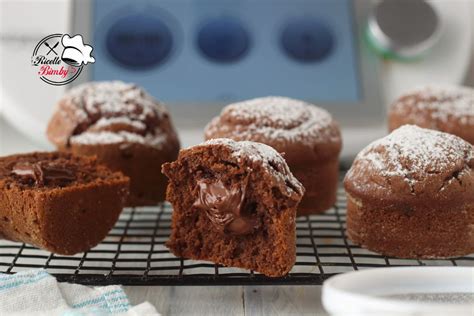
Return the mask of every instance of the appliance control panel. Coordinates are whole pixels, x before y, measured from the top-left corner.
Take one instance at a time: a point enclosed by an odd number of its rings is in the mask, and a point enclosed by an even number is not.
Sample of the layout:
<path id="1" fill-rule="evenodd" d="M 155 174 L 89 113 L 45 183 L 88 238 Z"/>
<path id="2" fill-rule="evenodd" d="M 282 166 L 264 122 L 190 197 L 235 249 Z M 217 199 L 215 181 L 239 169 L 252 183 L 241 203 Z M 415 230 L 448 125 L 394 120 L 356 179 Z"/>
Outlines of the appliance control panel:
<path id="1" fill-rule="evenodd" d="M 155 1 L 95 0 L 92 5 L 92 20 L 94 53 L 100 61 L 94 65 L 91 80 L 104 80 L 119 79 L 141 85 L 162 100 L 169 102 L 223 102 L 267 95 L 281 95 L 327 103 L 357 103 L 361 98 L 357 48 L 357 31 L 354 25 L 354 12 L 351 0 L 244 0 L 240 1 L 216 0 L 169 0 Z"/>

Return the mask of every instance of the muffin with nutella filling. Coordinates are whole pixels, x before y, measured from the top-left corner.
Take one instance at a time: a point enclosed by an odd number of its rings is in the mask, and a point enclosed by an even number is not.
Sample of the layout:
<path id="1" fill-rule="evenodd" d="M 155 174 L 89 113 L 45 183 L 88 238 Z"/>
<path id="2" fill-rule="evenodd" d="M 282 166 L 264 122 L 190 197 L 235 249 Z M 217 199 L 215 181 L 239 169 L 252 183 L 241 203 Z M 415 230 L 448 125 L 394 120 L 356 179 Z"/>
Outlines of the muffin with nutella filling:
<path id="1" fill-rule="evenodd" d="M 138 86 L 117 81 L 111 82 L 95 82 L 84 84 L 70 90 L 59 102 L 56 110 L 48 125 L 47 133 L 49 140 L 55 144 L 59 150 L 71 152 L 80 155 L 96 156 L 99 162 L 104 164 L 113 170 L 121 171 L 131 179 L 130 195 L 126 204 L 130 206 L 153 205 L 164 200 L 167 182 L 166 177 L 161 174 L 161 164 L 176 159 L 180 146 L 179 141 L 168 112 L 166 108 Z"/>
<path id="2" fill-rule="evenodd" d="M 69 153 L 53 152 L 37 152 L 33 153 L 13 155 L 0 158 L 0 238 L 27 243 L 58 254 L 71 255 L 88 250 L 103 240 L 116 222 L 121 212 L 128 194 L 129 179 L 120 172 L 114 172 L 98 163 L 94 157 L 75 156 Z"/>
<path id="3" fill-rule="evenodd" d="M 348 198 L 347 213 L 347 234 L 353 242 L 373 251 L 389 256 L 404 258 L 446 258 L 466 255 L 474 252 L 474 149 L 472 145 L 457 136 L 412 125 L 405 125 L 394 131 L 389 135 L 372 143 L 359 153 L 347 174 L 344 183 Z"/>
<path id="4" fill-rule="evenodd" d="M 199 260 L 208 260 L 228 266 L 250 269 L 272 277 L 283 276 L 289 272 L 295 261 L 296 255 L 295 224 L 296 210 L 305 190 L 300 183 L 291 173 L 284 159 L 272 148 L 264 144 L 246 141 L 237 142 L 229 139 L 214 139 L 204 143 L 182 150 L 177 160 L 163 165 L 162 170 L 170 180 L 167 192 L 167 199 L 173 206 L 172 231 L 167 245 L 174 254 L 181 257 Z"/>
<path id="5" fill-rule="evenodd" d="M 205 129 L 205 139 L 225 137 L 238 141 L 247 140 L 264 143 L 282 153 L 293 174 L 305 187 L 305 194 L 298 208 L 298 215 L 305 215 L 322 212 L 333 206 L 336 200 L 337 187 L 339 170 L 339 155 L 342 145 L 339 127 L 328 112 L 311 104 L 298 100 L 282 97 L 263 97 L 229 105 L 223 109 L 220 115 L 212 120 Z"/>
<path id="6" fill-rule="evenodd" d="M 393 130 L 405 124 L 413 124 L 422 127 L 441 131 L 456 135 L 462 138 L 472 144 L 474 144 L 474 89 L 469 87 L 455 86 L 444 86 L 431 85 L 417 88 L 402 95 L 392 104 L 389 114 L 389 129 Z"/>

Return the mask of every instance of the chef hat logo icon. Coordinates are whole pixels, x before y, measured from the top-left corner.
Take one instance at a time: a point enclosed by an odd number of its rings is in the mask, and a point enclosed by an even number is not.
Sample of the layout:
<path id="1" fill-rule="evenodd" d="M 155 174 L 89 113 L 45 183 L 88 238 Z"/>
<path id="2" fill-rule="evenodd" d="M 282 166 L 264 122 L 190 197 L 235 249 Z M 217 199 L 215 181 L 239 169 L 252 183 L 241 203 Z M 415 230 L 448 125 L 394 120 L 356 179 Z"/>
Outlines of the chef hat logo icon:
<path id="1" fill-rule="evenodd" d="M 93 47 L 84 43 L 83 37 L 79 34 L 75 35 L 71 35 L 63 33 L 55 33 L 42 38 L 35 47 L 31 59 L 31 63 L 37 76 L 43 81 L 49 84 L 57 86 L 65 85 L 70 83 L 76 79 L 86 65 L 95 63 L 95 59 L 92 55 Z"/>
<path id="2" fill-rule="evenodd" d="M 76 35 L 73 37 L 67 34 L 64 34 L 61 40 L 64 49 L 61 57 L 62 61 L 72 66 L 78 67 L 86 64 L 95 62 L 95 58 L 91 54 L 93 49 L 92 46 L 85 44 L 81 35 Z"/>

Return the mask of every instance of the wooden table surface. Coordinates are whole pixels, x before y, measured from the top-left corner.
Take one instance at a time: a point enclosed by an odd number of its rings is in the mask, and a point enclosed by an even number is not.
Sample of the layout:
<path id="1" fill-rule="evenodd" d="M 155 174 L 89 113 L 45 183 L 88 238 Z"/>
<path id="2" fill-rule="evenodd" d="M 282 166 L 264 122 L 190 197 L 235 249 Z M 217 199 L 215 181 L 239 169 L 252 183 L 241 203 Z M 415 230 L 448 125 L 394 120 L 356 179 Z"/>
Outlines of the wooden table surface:
<path id="1" fill-rule="evenodd" d="M 153 304 L 162 315 L 224 315 L 228 316 L 233 315 L 314 315 L 319 316 L 328 315 L 323 309 L 321 303 L 321 286 L 172 286 L 138 287 L 126 286 L 125 290 L 134 305 L 146 300 Z"/>

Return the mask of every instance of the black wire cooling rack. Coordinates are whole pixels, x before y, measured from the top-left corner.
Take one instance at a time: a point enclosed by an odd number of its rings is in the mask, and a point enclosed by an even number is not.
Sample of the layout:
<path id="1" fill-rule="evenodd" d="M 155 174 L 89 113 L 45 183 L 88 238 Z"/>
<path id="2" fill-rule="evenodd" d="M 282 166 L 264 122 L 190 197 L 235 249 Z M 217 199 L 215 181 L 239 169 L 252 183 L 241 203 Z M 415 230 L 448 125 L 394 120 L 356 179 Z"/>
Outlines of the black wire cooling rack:
<path id="1" fill-rule="evenodd" d="M 345 226 L 346 202 L 344 192 L 340 185 L 336 205 L 323 214 L 298 218 L 296 223 L 297 235 L 297 257 L 295 266 L 287 276 L 279 278 L 269 278 L 257 273 L 242 269 L 225 267 L 207 262 L 182 259 L 171 254 L 164 245 L 170 233 L 171 215 L 172 209 L 167 203 L 156 207 L 130 208 L 124 211 L 115 227 L 101 244 L 85 253 L 72 256 L 61 256 L 41 250 L 25 244 L 0 240 L 0 272 L 13 273 L 32 268 L 44 268 L 61 281 L 92 285 L 122 284 L 127 285 L 240 285 L 319 284 L 332 275 L 344 272 L 377 267 L 427 265 L 474 266 L 474 255 L 451 260 L 407 260 L 385 257 L 353 245 L 345 236 Z"/>

